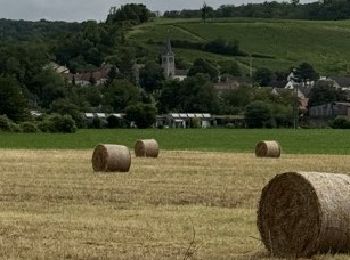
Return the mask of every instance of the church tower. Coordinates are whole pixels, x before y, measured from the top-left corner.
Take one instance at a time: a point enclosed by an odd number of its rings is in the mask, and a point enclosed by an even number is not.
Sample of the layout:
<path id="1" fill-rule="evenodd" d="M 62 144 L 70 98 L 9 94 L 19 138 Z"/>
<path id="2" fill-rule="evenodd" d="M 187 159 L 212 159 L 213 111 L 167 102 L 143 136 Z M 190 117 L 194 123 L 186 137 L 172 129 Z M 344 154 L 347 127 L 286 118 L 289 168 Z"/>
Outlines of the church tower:
<path id="1" fill-rule="evenodd" d="M 174 60 L 175 56 L 172 50 L 172 48 L 170 38 L 168 38 L 166 44 L 165 49 L 162 55 L 162 66 L 164 73 L 165 78 L 168 79 L 172 79 L 175 74 L 175 62 Z"/>

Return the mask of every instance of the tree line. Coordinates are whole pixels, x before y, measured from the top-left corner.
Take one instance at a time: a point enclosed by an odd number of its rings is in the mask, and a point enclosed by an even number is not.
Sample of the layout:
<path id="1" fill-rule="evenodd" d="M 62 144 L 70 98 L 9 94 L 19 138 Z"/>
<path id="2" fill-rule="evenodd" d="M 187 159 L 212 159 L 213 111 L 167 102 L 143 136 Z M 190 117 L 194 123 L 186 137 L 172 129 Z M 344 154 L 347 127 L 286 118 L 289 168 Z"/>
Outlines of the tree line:
<path id="1" fill-rule="evenodd" d="M 307 19 L 312 20 L 338 20 L 350 18 L 350 2 L 346 0 L 328 0 L 306 3 L 302 3 L 298 0 L 293 0 L 289 2 L 266 1 L 262 3 L 249 3 L 245 5 L 236 6 L 232 5 L 223 5 L 217 9 L 207 6 L 194 10 L 189 10 L 185 9 L 181 10 L 169 10 L 164 13 L 164 17 L 203 18 L 204 21 L 208 18 L 229 17 L 246 17 L 269 18 Z"/>

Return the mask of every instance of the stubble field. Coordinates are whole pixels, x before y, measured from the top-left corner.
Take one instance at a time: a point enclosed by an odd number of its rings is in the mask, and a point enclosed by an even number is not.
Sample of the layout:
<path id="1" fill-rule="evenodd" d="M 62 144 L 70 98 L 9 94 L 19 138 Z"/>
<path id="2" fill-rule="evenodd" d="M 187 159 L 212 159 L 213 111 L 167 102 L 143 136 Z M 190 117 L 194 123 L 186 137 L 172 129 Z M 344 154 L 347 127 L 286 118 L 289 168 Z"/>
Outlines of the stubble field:
<path id="1" fill-rule="evenodd" d="M 256 226 L 257 206 L 261 189 L 274 174 L 294 170 L 339 172 L 350 173 L 349 155 L 284 155 L 279 159 L 257 159 L 253 154 L 194 152 L 179 152 L 162 151 L 158 159 L 141 159 L 133 157 L 131 172 L 127 174 L 111 174 L 93 173 L 90 161 L 92 150 L 1 150 L 0 163 L 0 258 L 5 259 L 270 259 L 259 239 L 259 234 Z M 331 255 L 315 257 L 315 259 L 334 259 Z M 335 259 L 349 259 L 346 255 L 338 255 Z"/>

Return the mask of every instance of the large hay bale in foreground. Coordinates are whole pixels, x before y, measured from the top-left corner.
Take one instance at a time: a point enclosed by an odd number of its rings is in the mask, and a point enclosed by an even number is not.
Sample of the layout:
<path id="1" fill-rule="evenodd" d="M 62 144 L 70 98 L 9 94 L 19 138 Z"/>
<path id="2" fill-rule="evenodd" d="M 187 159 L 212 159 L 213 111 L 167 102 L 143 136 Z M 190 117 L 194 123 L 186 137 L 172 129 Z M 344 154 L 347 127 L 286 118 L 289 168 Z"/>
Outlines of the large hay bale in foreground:
<path id="1" fill-rule="evenodd" d="M 274 256 L 290 258 L 303 257 L 308 257 L 316 253 L 339 252 L 350 252 L 350 176 L 339 174 L 308 172 L 289 172 L 278 175 L 267 184 L 262 191 L 258 214 L 258 226 L 263 242 L 267 248 Z"/>
<path id="2" fill-rule="evenodd" d="M 143 140 L 137 140 L 136 144 L 135 145 L 135 152 L 136 156 L 141 157 L 157 157 L 159 153 L 159 147 L 157 141 L 154 139 L 147 139 Z"/>
<path id="3" fill-rule="evenodd" d="M 98 145 L 95 149 L 92 156 L 92 166 L 94 171 L 101 172 L 128 172 L 130 168 L 131 164 L 131 155 L 128 147 L 119 145 Z"/>
<path id="4" fill-rule="evenodd" d="M 279 143 L 277 141 L 271 140 L 273 141 L 261 141 L 257 144 L 255 148 L 255 152 L 256 156 L 261 157 L 276 157 L 276 158 L 280 157 L 281 151 Z"/>

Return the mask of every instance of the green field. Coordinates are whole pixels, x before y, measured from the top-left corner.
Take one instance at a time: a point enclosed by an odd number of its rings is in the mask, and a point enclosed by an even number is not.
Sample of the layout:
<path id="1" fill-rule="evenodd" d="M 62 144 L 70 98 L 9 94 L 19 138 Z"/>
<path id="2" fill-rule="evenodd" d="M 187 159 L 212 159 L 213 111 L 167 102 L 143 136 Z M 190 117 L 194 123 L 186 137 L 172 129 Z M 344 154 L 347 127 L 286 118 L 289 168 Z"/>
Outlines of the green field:
<path id="1" fill-rule="evenodd" d="M 100 143 L 122 144 L 131 147 L 134 145 L 136 139 L 143 138 L 156 138 L 159 142 L 162 149 L 169 150 L 182 150 L 203 151 L 226 152 L 241 152 L 248 153 L 253 151 L 256 143 L 261 140 L 265 140 L 274 139 L 279 141 L 282 146 L 285 153 L 296 154 L 350 154 L 350 132 L 347 130 L 286 130 L 259 130 L 201 129 L 173 129 L 161 130 L 150 129 L 146 130 L 81 130 L 74 134 L 55 134 L 37 133 L 33 134 L 17 133 L 0 133 L 0 148 L 9 148 L 14 149 L 18 148 L 35 149 L 89 149 Z"/>
<path id="2" fill-rule="evenodd" d="M 216 19 L 206 24 L 201 23 L 200 19 L 159 19 L 154 22 L 144 25 L 135 27 L 133 31 L 129 34 L 129 38 L 136 41 L 149 49 L 151 53 L 155 54 L 160 52 L 159 46 L 153 44 L 149 44 L 147 40 L 162 41 L 170 34 L 172 39 L 177 39 L 193 41 L 206 41 L 221 38 L 229 40 L 239 40 L 241 49 L 252 54 L 259 54 L 273 56 L 275 59 L 266 59 L 254 58 L 254 67 L 268 67 L 273 70 L 285 70 L 302 62 L 308 62 L 312 64 L 322 73 L 328 74 L 346 72 L 349 61 L 350 53 L 350 48 L 348 48 L 350 41 L 350 21 L 322 22 L 295 20 L 240 18 L 228 18 L 226 19 Z M 191 63 L 195 58 L 203 57 L 203 52 L 194 50 L 189 51 L 177 49 L 176 54 Z M 248 58 L 238 58 L 209 54 L 205 54 L 209 58 L 217 60 L 226 59 L 235 59 L 244 67 L 250 63 Z"/>

